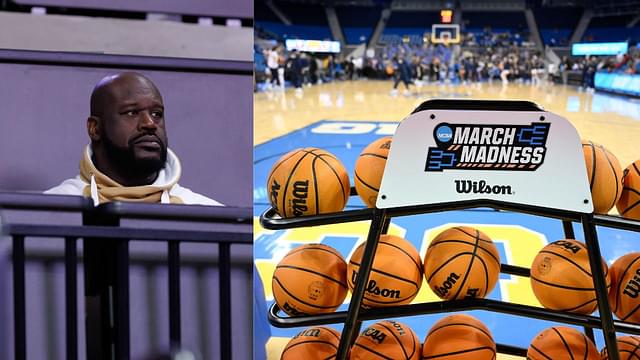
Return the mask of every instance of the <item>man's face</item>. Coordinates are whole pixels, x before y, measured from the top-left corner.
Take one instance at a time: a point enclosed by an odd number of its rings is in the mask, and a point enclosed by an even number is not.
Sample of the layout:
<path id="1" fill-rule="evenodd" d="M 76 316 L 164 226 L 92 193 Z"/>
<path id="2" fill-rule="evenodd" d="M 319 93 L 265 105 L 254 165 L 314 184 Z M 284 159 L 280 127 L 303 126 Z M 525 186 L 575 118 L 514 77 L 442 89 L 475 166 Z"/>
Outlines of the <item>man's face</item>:
<path id="1" fill-rule="evenodd" d="M 102 139 L 108 157 L 122 166 L 130 167 L 131 169 L 154 172 L 162 169 L 166 161 L 168 141 L 165 129 L 164 114 L 164 108 L 162 98 L 155 86 L 144 78 L 128 76 L 114 80 L 109 89 L 109 100 L 102 115 Z"/>

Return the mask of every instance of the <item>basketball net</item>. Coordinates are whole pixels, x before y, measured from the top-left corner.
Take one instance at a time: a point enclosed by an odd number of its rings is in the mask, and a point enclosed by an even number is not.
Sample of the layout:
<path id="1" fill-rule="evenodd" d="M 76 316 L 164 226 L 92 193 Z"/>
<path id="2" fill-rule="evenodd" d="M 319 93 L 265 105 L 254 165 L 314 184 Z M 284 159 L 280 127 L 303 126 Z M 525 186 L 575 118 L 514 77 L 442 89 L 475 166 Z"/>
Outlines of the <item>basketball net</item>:
<path id="1" fill-rule="evenodd" d="M 451 38 L 451 34 L 447 32 L 443 33 L 441 38 L 441 42 L 445 47 L 449 47 L 450 42 Z"/>

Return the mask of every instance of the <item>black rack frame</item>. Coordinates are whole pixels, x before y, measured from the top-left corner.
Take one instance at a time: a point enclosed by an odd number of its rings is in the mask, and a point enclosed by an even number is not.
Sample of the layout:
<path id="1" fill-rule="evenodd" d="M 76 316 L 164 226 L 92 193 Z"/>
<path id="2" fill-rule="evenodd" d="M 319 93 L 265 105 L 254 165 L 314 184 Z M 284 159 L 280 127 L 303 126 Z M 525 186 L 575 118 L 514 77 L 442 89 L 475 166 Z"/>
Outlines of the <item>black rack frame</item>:
<path id="1" fill-rule="evenodd" d="M 640 335 L 640 325 L 614 320 L 609 306 L 596 225 L 640 232 L 640 222 L 615 217 L 589 214 L 492 200 L 472 200 L 446 203 L 382 209 L 374 208 L 284 219 L 279 217 L 273 208 L 269 208 L 260 216 L 260 223 L 265 229 L 276 230 L 367 220 L 371 220 L 361 265 L 356 280 L 348 310 L 334 313 L 291 317 L 281 316 L 279 307 L 274 303 L 269 311 L 269 321 L 273 326 L 285 328 L 340 323 L 345 323 L 336 359 L 345 360 L 350 347 L 360 329 L 362 321 L 366 320 L 478 309 L 583 326 L 588 336 L 593 340 L 593 328 L 602 329 L 610 360 L 619 360 L 615 330 Z M 565 238 L 574 239 L 573 222 L 581 223 L 588 252 L 600 317 L 583 315 L 488 299 L 469 299 L 423 303 L 380 308 L 362 309 L 361 304 L 369 277 L 380 235 L 386 232 L 392 218 L 396 217 L 475 208 L 484 207 L 558 219 L 562 221 Z M 431 100 L 421 104 L 414 112 L 441 109 L 505 111 L 544 111 L 532 102 L 521 101 Z M 529 269 L 501 263 L 501 273 L 529 277 Z M 526 349 L 497 343 L 497 352 L 526 357 Z M 352 188 L 351 195 L 356 193 Z"/>

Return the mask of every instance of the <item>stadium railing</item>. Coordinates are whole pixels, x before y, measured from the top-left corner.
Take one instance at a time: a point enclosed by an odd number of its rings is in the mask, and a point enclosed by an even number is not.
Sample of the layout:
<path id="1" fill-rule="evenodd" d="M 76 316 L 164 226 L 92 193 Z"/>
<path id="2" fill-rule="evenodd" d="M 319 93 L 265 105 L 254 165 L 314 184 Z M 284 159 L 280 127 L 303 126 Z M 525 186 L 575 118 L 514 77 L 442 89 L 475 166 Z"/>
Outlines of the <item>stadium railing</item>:
<path id="1" fill-rule="evenodd" d="M 170 342 L 174 348 L 179 348 L 182 340 L 180 279 L 181 261 L 180 245 L 184 243 L 200 243 L 217 244 L 218 252 L 219 319 L 220 353 L 213 358 L 231 359 L 232 344 L 231 335 L 231 245 L 252 245 L 252 212 L 250 208 L 217 207 L 190 205 L 168 205 L 114 202 L 94 207 L 91 201 L 81 197 L 0 192 L 0 211 L 13 210 L 52 214 L 69 213 L 81 215 L 83 225 L 44 224 L 36 220 L 28 223 L 11 221 L 10 216 L 2 218 L 2 236 L 11 238 L 12 247 L 14 326 L 14 359 L 27 359 L 29 327 L 39 324 L 26 324 L 27 300 L 25 292 L 25 239 L 64 239 L 66 359 L 85 358 L 78 354 L 78 326 L 77 280 L 79 263 L 77 245 L 79 239 L 83 239 L 83 261 L 84 267 L 87 359 L 130 358 L 129 289 L 129 242 L 133 240 L 149 241 L 167 245 L 166 266 L 168 270 L 169 305 L 168 314 Z M 166 225 L 159 228 L 156 221 L 161 221 Z"/>

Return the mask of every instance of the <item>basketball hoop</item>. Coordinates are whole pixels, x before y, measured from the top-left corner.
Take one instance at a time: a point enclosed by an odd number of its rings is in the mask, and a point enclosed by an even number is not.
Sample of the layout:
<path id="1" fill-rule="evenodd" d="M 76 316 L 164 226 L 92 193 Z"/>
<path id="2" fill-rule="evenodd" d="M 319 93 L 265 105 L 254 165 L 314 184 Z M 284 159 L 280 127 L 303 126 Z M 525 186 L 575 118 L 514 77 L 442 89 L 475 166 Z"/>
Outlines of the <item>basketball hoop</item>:
<path id="1" fill-rule="evenodd" d="M 431 43 L 438 44 L 443 44 L 448 47 L 451 44 L 457 44 L 461 42 L 460 33 L 460 29 L 458 24 L 432 24 Z"/>

